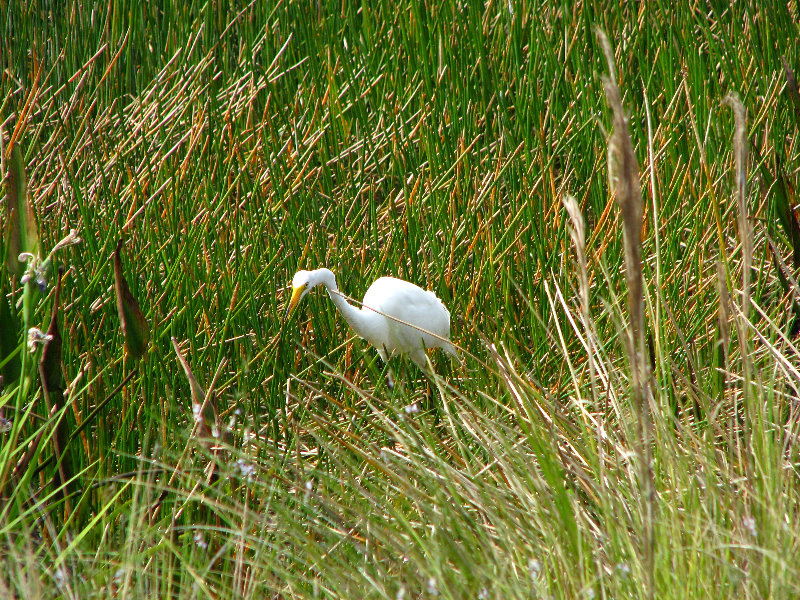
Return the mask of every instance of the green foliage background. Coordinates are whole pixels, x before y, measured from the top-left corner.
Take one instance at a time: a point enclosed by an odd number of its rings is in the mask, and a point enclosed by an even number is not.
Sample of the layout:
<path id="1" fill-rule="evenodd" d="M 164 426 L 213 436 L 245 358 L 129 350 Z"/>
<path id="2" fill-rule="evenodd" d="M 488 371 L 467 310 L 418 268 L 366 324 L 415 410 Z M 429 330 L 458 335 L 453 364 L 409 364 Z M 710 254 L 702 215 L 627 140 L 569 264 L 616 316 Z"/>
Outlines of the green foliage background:
<path id="1" fill-rule="evenodd" d="M 781 60 L 797 69 L 797 3 L 405 2 L 20 2 L 0 0 L 0 108 L 4 151 L 11 138 L 21 145 L 44 250 L 76 228 L 84 242 L 57 255 L 68 270 L 61 299 L 68 429 L 84 428 L 68 447 L 84 499 L 71 520 L 36 472 L 28 486 L 4 493 L 3 553 L 21 566 L 1 578 L 9 593 L 151 597 L 402 597 L 479 597 L 788 597 L 797 593 L 797 352 L 788 334 L 793 326 L 793 232 L 781 223 L 781 201 L 796 204 L 798 111 Z M 437 292 L 453 314 L 453 339 L 464 351 L 464 366 L 432 357 L 439 373 L 440 423 L 427 413 L 411 420 L 403 408 L 423 399 L 425 385 L 413 365 L 403 366 L 405 386 L 390 393 L 370 347 L 354 338 L 322 292 L 310 295 L 288 323 L 281 320 L 293 271 L 320 266 L 334 270 L 343 291 L 358 299 L 375 278 L 391 273 Z M 630 459 L 638 452 L 622 334 L 626 320 L 622 233 L 608 175 L 607 137 L 611 121 L 600 77 L 608 70 L 594 28 L 610 37 L 646 201 L 642 229 L 647 328 L 653 372 L 657 504 L 655 590 L 649 589 L 641 549 L 640 488 Z M 719 263 L 732 307 L 740 303 L 741 249 L 736 217 L 731 111 L 720 102 L 734 90 L 746 106 L 750 154 L 747 204 L 754 234 L 750 324 L 731 307 L 729 328 L 720 325 Z M 575 195 L 586 220 L 591 305 L 602 393 L 591 392 L 585 331 L 579 324 L 577 272 L 561 197 Z M 121 236 L 128 282 L 152 328 L 150 351 L 140 365 L 124 359 L 110 257 Z M 191 395 L 169 339 L 175 337 L 206 390 L 213 380 L 217 410 L 231 446 L 217 455 L 192 439 Z M 39 407 L 20 440 L 30 440 L 48 418 Z M 48 323 L 52 296 L 39 296 L 38 327 Z M 4 439 L 1 460 L 16 464 L 21 450 Z M 0 400 L 10 411 L 19 388 L 6 384 Z M 202 471 L 207 461 L 217 464 L 218 479 L 209 482 Z M 198 531 L 211 542 L 207 550 L 194 541 Z M 109 398 L 132 369 L 137 374 Z M 782 271 L 767 238 L 786 264 Z M 108 399 L 90 423 L 82 421 Z M 35 389 L 24 401 L 41 402 Z"/>

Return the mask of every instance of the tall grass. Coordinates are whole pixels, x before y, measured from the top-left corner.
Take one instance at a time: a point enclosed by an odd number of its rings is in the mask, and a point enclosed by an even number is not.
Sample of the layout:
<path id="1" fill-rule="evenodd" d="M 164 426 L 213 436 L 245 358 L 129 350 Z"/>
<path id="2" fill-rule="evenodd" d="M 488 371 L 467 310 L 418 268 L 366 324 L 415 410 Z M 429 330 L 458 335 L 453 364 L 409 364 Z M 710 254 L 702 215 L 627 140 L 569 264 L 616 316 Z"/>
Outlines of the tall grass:
<path id="1" fill-rule="evenodd" d="M 120 1 L 113 4 L 0 3 L 2 174 L 13 172 L 12 149 L 20 149 L 43 258 L 74 228 L 83 241 L 53 253 L 44 291 L 2 266 L 0 417 L 10 430 L 0 434 L 0 551 L 8 567 L 0 575 L 0 596 L 18 597 L 469 598 L 792 597 L 798 594 L 798 541 L 796 284 L 797 92 L 797 11 L 794 5 L 677 8 L 669 3 L 611 6 L 586 3 L 373 2 L 369 4 L 195 3 L 168 6 Z M 358 299 L 374 278 L 390 273 L 436 291 L 453 314 L 453 340 L 463 349 L 463 366 L 433 355 L 438 416 L 418 410 L 427 388 L 414 364 L 402 365 L 403 383 L 390 391 L 369 346 L 352 335 L 323 294 L 311 294 L 290 321 L 281 322 L 293 271 L 325 265 L 336 272 L 342 291 Z M 142 361 L 126 358 L 115 289 L 114 256 L 121 238 L 126 245 L 119 271 L 150 332 Z M 60 326 L 63 400 L 53 401 L 37 370 L 47 338 L 28 352 L 26 329 Z M 741 99 L 731 112 L 721 102 L 733 91 Z M 599 27 L 610 39 L 608 58 L 595 32 Z M 66 268 L 57 302 L 54 272 Z M 2 204 L 3 224 L 13 221 L 8 198 Z M 18 377 L 4 369 L 22 356 Z"/>

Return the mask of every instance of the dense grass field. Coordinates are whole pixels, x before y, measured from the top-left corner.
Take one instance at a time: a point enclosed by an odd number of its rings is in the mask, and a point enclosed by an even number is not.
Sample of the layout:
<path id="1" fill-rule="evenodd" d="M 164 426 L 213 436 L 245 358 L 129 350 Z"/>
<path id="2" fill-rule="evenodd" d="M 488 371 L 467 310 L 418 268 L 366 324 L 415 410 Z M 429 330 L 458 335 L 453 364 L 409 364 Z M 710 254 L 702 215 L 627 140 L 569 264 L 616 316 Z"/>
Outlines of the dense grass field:
<path id="1" fill-rule="evenodd" d="M 3 177 L 0 324 L 0 598 L 480 598 L 790 598 L 800 596 L 800 354 L 800 231 L 795 210 L 799 183 L 798 3 L 548 2 L 105 2 L 0 0 L 0 133 Z M 399 384 L 392 390 L 373 348 L 353 334 L 321 288 L 313 292 L 284 320 L 293 272 L 324 266 L 334 270 L 342 291 L 358 300 L 376 277 L 393 274 L 436 292 L 449 308 L 460 361 L 431 352 L 432 380 L 406 359 L 391 360 Z M 61 336 L 41 339 L 53 319 Z"/>

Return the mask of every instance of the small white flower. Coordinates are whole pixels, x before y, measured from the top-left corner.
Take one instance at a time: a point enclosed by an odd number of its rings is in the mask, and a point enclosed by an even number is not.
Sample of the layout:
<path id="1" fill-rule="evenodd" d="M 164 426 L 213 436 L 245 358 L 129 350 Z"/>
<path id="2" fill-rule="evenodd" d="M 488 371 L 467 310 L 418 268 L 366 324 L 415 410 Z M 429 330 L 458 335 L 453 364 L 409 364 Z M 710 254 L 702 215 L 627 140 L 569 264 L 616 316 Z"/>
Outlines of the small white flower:
<path id="1" fill-rule="evenodd" d="M 73 245 L 81 243 L 82 239 L 77 235 L 76 230 L 70 229 L 68 235 L 57 243 L 46 258 L 43 261 L 40 256 L 27 252 L 19 253 L 18 260 L 27 264 L 26 270 L 21 279 L 21 284 L 26 284 L 34 279 L 39 289 L 43 294 L 47 289 L 48 284 L 47 277 L 50 270 L 53 257 L 58 251 Z"/>
<path id="2" fill-rule="evenodd" d="M 478 600 L 487 600 L 489 595 L 487 590 L 486 588 L 482 588 L 479 593 L 478 596 Z"/>
<path id="3" fill-rule="evenodd" d="M 742 524 L 747 531 L 749 532 L 752 537 L 757 537 L 757 533 L 756 522 L 754 518 L 749 516 L 742 519 Z"/>
<path id="4" fill-rule="evenodd" d="M 28 330 L 28 348 L 31 353 L 35 352 L 37 344 L 45 345 L 45 344 L 53 339 L 52 335 L 44 333 L 40 329 L 33 327 Z"/>
<path id="5" fill-rule="evenodd" d="M 427 593 L 432 596 L 438 596 L 439 593 L 437 585 L 437 582 L 435 578 L 432 577 L 427 580 Z"/>
<path id="6" fill-rule="evenodd" d="M 396 600 L 403 600 L 405 597 L 406 591 L 404 586 L 401 586 L 398 590 L 396 594 Z"/>
<path id="7" fill-rule="evenodd" d="M 249 480 L 255 472 L 255 466 L 252 464 L 247 462 L 243 459 L 238 459 L 236 462 L 236 466 L 239 470 L 242 476 Z"/>
<path id="8" fill-rule="evenodd" d="M 623 579 L 627 579 L 631 571 L 630 566 L 626 563 L 619 563 L 615 566 L 617 571 Z"/>
<path id="9" fill-rule="evenodd" d="M 21 278 L 21 283 L 24 285 L 33 280 L 34 280 L 42 293 L 47 289 L 47 281 L 46 276 L 48 265 L 47 261 L 42 262 L 39 257 L 29 252 L 19 253 L 18 260 L 27 264 L 26 269 Z"/>
<path id="10" fill-rule="evenodd" d="M 196 532 L 194 536 L 194 541 L 197 546 L 205 551 L 208 547 L 208 543 L 205 539 L 204 535 L 200 532 Z"/>
<path id="11" fill-rule="evenodd" d="M 589 600 L 593 600 L 595 597 L 595 590 L 592 588 L 590 588 L 586 590 L 586 598 Z"/>
<path id="12" fill-rule="evenodd" d="M 311 494 L 313 490 L 313 481 L 314 480 L 310 479 L 309 480 L 305 482 L 304 486 L 305 488 L 304 497 L 304 501 L 307 501 L 311 495 Z"/>
<path id="13" fill-rule="evenodd" d="M 406 414 L 414 414 L 418 412 L 419 412 L 419 408 L 418 404 L 415 402 L 403 408 L 405 409 Z"/>
<path id="14" fill-rule="evenodd" d="M 60 588 L 66 583 L 68 578 L 68 574 L 64 567 L 60 567 L 54 572 L 53 576 L 57 586 Z"/>
<path id="15" fill-rule="evenodd" d="M 542 567 L 542 563 L 537 559 L 533 558 L 528 561 L 528 568 L 529 574 L 532 579 L 538 578 L 541 573 Z"/>

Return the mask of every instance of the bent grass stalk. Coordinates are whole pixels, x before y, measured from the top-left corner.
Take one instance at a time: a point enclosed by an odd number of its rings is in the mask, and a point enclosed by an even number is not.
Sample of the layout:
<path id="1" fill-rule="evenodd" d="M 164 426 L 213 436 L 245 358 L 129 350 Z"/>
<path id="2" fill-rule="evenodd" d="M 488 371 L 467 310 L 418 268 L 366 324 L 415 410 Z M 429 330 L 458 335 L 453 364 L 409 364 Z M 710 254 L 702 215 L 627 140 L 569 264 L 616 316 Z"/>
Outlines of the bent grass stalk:
<path id="1" fill-rule="evenodd" d="M 655 598 L 655 542 L 656 496 L 651 445 L 654 441 L 653 422 L 654 402 L 651 394 L 649 362 L 646 357 L 642 261 L 640 233 L 643 213 L 638 164 L 634 155 L 627 118 L 623 108 L 614 65 L 613 54 L 610 44 L 604 32 L 598 29 L 598 36 L 608 64 L 609 74 L 603 81 L 608 103 L 613 113 L 613 129 L 608 145 L 609 171 L 609 188 L 614 190 L 622 218 L 625 253 L 625 267 L 628 295 L 629 322 L 627 329 L 626 343 L 630 362 L 632 392 L 639 428 L 639 476 L 642 493 L 641 509 L 642 533 L 641 548 L 646 587 L 646 597 Z"/>

